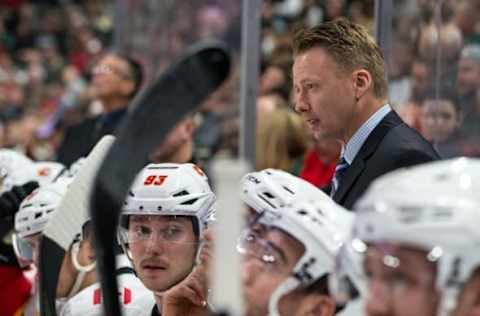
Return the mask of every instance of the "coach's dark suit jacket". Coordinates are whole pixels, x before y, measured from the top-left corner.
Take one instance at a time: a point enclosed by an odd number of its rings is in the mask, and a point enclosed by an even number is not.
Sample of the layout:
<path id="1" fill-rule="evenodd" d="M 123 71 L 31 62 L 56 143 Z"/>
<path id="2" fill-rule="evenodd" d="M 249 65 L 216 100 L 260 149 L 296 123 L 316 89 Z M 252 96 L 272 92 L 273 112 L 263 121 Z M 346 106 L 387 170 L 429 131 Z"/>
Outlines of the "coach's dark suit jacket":
<path id="1" fill-rule="evenodd" d="M 430 143 L 421 136 L 418 132 L 406 125 L 394 111 L 391 111 L 374 129 L 368 137 L 344 175 L 337 191 L 333 197 L 334 201 L 350 210 L 354 204 L 362 195 L 373 180 L 382 175 L 388 172 L 399 168 L 423 163 L 439 159 L 439 156 Z"/>

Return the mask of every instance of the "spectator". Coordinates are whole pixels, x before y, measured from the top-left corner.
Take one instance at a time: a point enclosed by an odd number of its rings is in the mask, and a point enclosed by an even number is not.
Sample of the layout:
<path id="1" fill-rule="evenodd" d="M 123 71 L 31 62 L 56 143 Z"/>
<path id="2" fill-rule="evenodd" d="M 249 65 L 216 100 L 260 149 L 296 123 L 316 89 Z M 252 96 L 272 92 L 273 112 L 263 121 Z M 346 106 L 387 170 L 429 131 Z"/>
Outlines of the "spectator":
<path id="1" fill-rule="evenodd" d="M 256 146 L 256 170 L 271 168 L 279 169 L 298 175 L 300 171 L 305 153 L 308 147 L 308 138 L 305 132 L 305 128 L 301 119 L 297 114 L 285 107 L 280 107 L 269 114 L 259 117 Z"/>
<path id="2" fill-rule="evenodd" d="M 448 87 L 440 87 L 438 90 L 438 96 L 436 89 L 432 88 L 428 93 L 423 103 L 421 120 L 423 136 L 434 144 L 441 157 L 446 159 L 458 156 L 471 156 L 475 155 L 474 148 L 465 139 L 461 132 L 460 128 L 463 121 L 463 113 L 454 90 Z"/>
<path id="3" fill-rule="evenodd" d="M 454 18 L 455 23 L 462 33 L 466 44 L 480 44 L 480 34 L 477 32 L 476 27 L 478 19 L 479 9 L 479 5 L 474 1 L 466 0 L 457 1 Z"/>
<path id="4" fill-rule="evenodd" d="M 340 156 L 342 144 L 334 139 L 323 138 L 314 140 L 312 148 L 307 151 L 299 177 L 306 180 L 319 188 L 329 192 L 330 188 L 328 187 L 331 181 L 335 171 L 336 164 Z"/>
<path id="5" fill-rule="evenodd" d="M 408 97 L 409 101 L 403 104 L 396 105 L 395 108 L 398 114 L 404 121 L 407 124 L 418 131 L 421 131 L 421 125 L 420 121 L 421 113 L 421 108 L 429 82 L 432 80 L 432 69 L 427 62 L 419 58 L 413 60 L 411 67 L 410 82 L 410 89 Z"/>
<path id="6" fill-rule="evenodd" d="M 463 129 L 468 136 L 476 138 L 480 136 L 480 123 L 480 108 L 478 107 L 477 92 L 480 87 L 480 45 L 467 45 L 462 51 L 458 69 L 457 80 L 457 91 L 460 97 L 460 101 L 465 118 Z"/>
<path id="7" fill-rule="evenodd" d="M 140 64 L 129 57 L 111 53 L 103 57 L 93 69 L 93 77 L 91 83 L 93 92 L 97 100 L 101 103 L 103 110 L 103 114 L 84 121 L 67 129 L 65 133 L 65 137 L 59 149 L 58 157 L 58 161 L 66 165 L 69 165 L 80 157 L 87 155 L 99 139 L 104 135 L 113 133 L 117 125 L 125 114 L 130 101 L 138 91 L 142 82 L 142 70 Z"/>

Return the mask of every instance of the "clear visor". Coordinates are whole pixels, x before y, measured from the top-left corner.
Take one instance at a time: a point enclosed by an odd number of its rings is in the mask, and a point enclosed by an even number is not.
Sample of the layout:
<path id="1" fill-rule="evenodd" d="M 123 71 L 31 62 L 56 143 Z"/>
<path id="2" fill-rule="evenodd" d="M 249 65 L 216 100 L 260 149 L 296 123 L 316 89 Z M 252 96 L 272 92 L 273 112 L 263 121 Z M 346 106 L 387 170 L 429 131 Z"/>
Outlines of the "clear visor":
<path id="1" fill-rule="evenodd" d="M 363 252 L 363 269 L 366 276 L 369 291 L 368 296 L 370 297 L 374 294 L 379 297 L 390 298 L 394 296 L 398 297 L 402 297 L 413 291 L 422 292 L 426 295 L 432 295 L 436 289 L 436 282 L 437 262 L 443 254 L 443 250 L 439 247 L 435 247 L 428 251 L 414 247 L 385 242 L 381 242 L 365 244 L 358 240 L 354 240 L 354 249 L 359 250 Z"/>
<path id="2" fill-rule="evenodd" d="M 292 236 L 273 225 L 266 225 L 262 223 L 263 212 L 258 216 L 250 218 L 250 222 L 239 238 L 237 245 L 238 252 L 244 255 L 244 261 L 251 260 L 255 261 L 264 271 L 284 275 L 290 275 L 295 262 L 287 255 L 287 252 L 295 251 L 294 248 L 301 249 L 298 252 L 301 256 L 305 250 L 302 244 Z"/>
<path id="3" fill-rule="evenodd" d="M 34 261 L 34 250 L 32 245 L 26 240 L 20 237 L 19 238 L 16 234 L 12 234 L 12 243 L 15 254 L 21 267 L 25 267 L 33 263 Z"/>
<path id="4" fill-rule="evenodd" d="M 167 244 L 172 243 L 195 243 L 196 241 L 191 240 L 191 232 L 187 232 L 175 226 L 169 226 L 162 228 L 156 229 L 148 226 L 142 225 L 136 226 L 127 228 L 121 227 L 119 229 L 119 233 L 123 241 L 130 244 L 139 243 L 143 243 L 149 241 L 157 243 L 163 243 Z"/>
<path id="5" fill-rule="evenodd" d="M 354 250 L 352 243 L 346 242 L 340 249 L 338 254 L 335 259 L 335 268 L 329 277 L 329 290 L 339 305 L 343 305 L 364 295 L 366 291 L 367 280 L 363 270 L 363 259 L 364 253 Z"/>
<path id="6" fill-rule="evenodd" d="M 258 231 L 250 229 L 245 229 L 242 233 L 237 244 L 237 248 L 238 252 L 244 255 L 253 257 L 262 262 L 266 269 L 271 270 L 281 261 L 281 256 L 278 252 L 267 240 L 262 238 Z"/>
<path id="7" fill-rule="evenodd" d="M 121 224 L 118 230 L 118 237 L 123 249 L 127 252 L 127 255 L 131 258 L 131 252 L 132 247 L 139 249 L 144 249 L 152 247 L 172 247 L 181 244 L 198 244 L 198 236 L 195 235 L 193 227 L 194 224 L 191 217 L 187 216 L 142 215 L 123 215 L 121 219 Z"/>

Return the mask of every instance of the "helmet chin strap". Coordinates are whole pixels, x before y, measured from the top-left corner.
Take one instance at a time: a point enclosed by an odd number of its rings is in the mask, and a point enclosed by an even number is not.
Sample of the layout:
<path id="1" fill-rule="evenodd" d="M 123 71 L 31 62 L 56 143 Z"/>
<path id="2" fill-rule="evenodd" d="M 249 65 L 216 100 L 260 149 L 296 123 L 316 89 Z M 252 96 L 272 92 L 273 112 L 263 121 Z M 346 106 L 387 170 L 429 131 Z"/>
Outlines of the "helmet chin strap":
<path id="1" fill-rule="evenodd" d="M 96 265 L 96 262 L 91 263 L 91 264 L 86 266 L 82 266 L 78 261 L 78 255 L 79 251 L 80 241 L 76 241 L 72 246 L 71 253 L 71 258 L 73 266 L 74 266 L 78 273 L 75 281 L 67 297 L 69 298 L 76 294 L 78 292 L 81 285 L 87 273 L 95 269 Z"/>
<path id="2" fill-rule="evenodd" d="M 300 285 L 300 283 L 295 277 L 291 276 L 276 288 L 276 289 L 271 296 L 269 302 L 269 316 L 281 316 L 279 310 L 279 302 L 282 297 L 292 291 Z"/>
<path id="3" fill-rule="evenodd" d="M 460 289 L 456 286 L 448 286 L 447 288 L 442 291 L 441 299 L 439 305 L 437 313 L 440 316 L 450 316 L 452 312 L 456 306 L 458 302 L 457 301 L 460 293 Z"/>

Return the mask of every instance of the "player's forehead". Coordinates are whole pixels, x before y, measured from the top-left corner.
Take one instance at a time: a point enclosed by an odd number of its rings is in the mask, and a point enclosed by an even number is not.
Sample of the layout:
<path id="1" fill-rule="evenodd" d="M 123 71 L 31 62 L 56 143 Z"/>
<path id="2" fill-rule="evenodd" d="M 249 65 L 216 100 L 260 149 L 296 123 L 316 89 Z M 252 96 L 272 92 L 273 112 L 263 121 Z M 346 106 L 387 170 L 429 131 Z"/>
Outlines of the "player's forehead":
<path id="1" fill-rule="evenodd" d="M 372 266 L 375 262 L 379 262 L 386 267 L 406 269 L 413 271 L 424 271 L 435 272 L 437 258 L 435 253 L 435 249 L 427 250 L 411 245 L 390 243 L 374 243 L 369 245 L 365 259 L 365 263 Z"/>
<path id="2" fill-rule="evenodd" d="M 276 227 L 271 226 L 267 227 L 262 225 L 263 233 L 263 238 L 272 246 L 279 252 L 281 253 L 285 260 L 285 262 L 293 267 L 303 254 L 305 250 L 305 248 L 301 242 L 297 239 L 291 235 L 284 231 Z"/>
<path id="3" fill-rule="evenodd" d="M 42 236 L 42 234 L 40 233 L 37 233 L 23 237 L 27 242 L 32 243 L 38 243 L 40 240 Z"/>
<path id="4" fill-rule="evenodd" d="M 169 215 L 130 215 L 129 218 L 130 223 L 155 224 L 161 224 L 176 223 L 185 225 L 189 223 L 191 223 L 191 218 L 187 216 Z"/>

